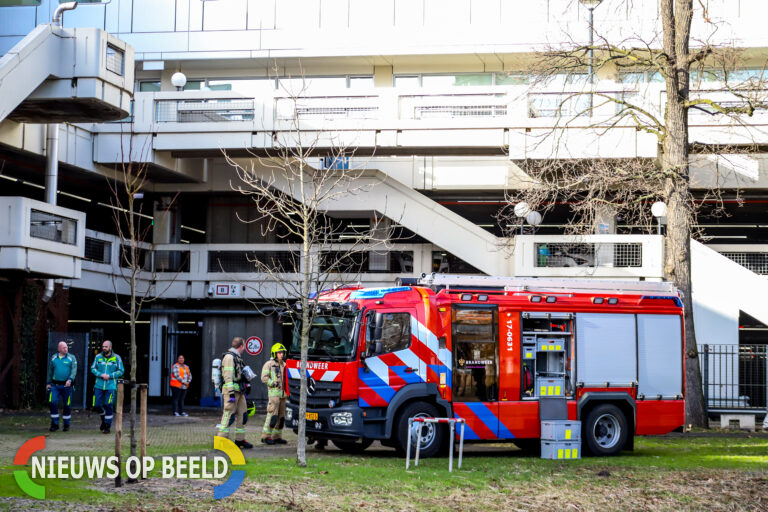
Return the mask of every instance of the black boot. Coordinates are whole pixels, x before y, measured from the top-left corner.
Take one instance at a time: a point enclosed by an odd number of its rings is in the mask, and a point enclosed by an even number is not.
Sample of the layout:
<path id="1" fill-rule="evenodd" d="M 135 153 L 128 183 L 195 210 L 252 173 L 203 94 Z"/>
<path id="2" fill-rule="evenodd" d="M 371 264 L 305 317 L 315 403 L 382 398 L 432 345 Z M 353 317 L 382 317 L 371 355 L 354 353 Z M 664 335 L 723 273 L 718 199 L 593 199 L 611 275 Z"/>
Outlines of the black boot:
<path id="1" fill-rule="evenodd" d="M 107 429 L 106 421 L 105 420 L 103 416 L 102 415 L 100 427 L 100 431 L 104 432 L 105 429 Z"/>
<path id="2" fill-rule="evenodd" d="M 275 444 L 287 444 L 287 441 L 281 438 L 278 438 L 273 440 Z"/>
<path id="3" fill-rule="evenodd" d="M 65 423 L 63 427 L 63 431 L 65 432 L 69 431 L 70 427 L 70 425 L 66 423 Z"/>
<path id="4" fill-rule="evenodd" d="M 51 422 L 49 429 L 50 432 L 58 431 L 59 430 L 59 426 L 57 423 Z"/>
<path id="5" fill-rule="evenodd" d="M 249 449 L 253 448 L 253 445 L 245 440 L 236 440 L 235 442 L 236 446 L 237 446 L 243 449 Z"/>

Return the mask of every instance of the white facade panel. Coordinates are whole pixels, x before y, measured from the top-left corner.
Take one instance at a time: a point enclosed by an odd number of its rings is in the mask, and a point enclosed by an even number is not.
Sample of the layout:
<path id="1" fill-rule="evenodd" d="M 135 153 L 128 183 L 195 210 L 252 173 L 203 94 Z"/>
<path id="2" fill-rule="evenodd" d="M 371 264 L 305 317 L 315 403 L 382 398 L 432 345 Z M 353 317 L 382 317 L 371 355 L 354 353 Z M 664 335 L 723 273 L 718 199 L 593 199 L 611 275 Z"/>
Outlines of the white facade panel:
<path id="1" fill-rule="evenodd" d="M 276 6 L 276 28 L 283 30 L 317 29 L 320 25 L 320 0 L 280 0 Z"/>
<path id="2" fill-rule="evenodd" d="M 169 32 L 174 30 L 175 26 L 175 1 L 139 0 L 133 0 L 132 23 L 132 32 Z"/>
<path id="3" fill-rule="evenodd" d="M 349 27 L 349 4 L 350 0 L 320 0 L 320 25 L 321 29 L 345 29 Z"/>
<path id="4" fill-rule="evenodd" d="M 470 0 L 424 0 L 424 19 L 425 25 L 435 27 L 445 30 L 452 28 L 469 26 L 470 20 Z"/>
<path id="5" fill-rule="evenodd" d="M 33 30 L 36 24 L 36 13 L 34 7 L 0 7 L 0 36 L 12 35 L 13 36 L 24 36 Z"/>
<path id="6" fill-rule="evenodd" d="M 365 27 L 370 27 L 372 23 L 376 23 L 377 28 L 390 27 L 394 24 L 395 14 L 395 0 L 380 0 L 373 2 L 363 2 L 351 1 L 349 7 L 349 24 L 350 28 L 358 30 Z"/>
<path id="7" fill-rule="evenodd" d="M 638 357 L 638 394 L 645 395 L 646 399 L 650 399 L 660 396 L 664 398 L 673 398 L 682 394 L 683 384 L 682 356 L 683 352 L 681 317 L 674 315 L 642 315 L 637 315 Z"/>
<path id="8" fill-rule="evenodd" d="M 400 28 L 405 27 L 422 27 L 424 24 L 424 0 L 395 0 L 395 26 Z"/>
<path id="9" fill-rule="evenodd" d="M 247 0 L 228 0 L 224 1 L 203 1 L 203 30 L 245 30 L 247 27 L 248 11 L 248 4 Z"/>
<path id="10" fill-rule="evenodd" d="M 470 5 L 470 24 L 485 27 L 492 25 L 499 25 L 501 18 L 501 13 L 502 5 L 506 3 L 501 0 L 471 0 Z"/>
<path id="11" fill-rule="evenodd" d="M 585 313 L 577 313 L 576 318 L 577 337 L 576 342 L 576 350 L 577 382 L 582 382 L 585 386 L 608 383 L 612 386 L 621 385 L 628 385 L 637 381 L 637 363 L 635 314 Z"/>
<path id="12" fill-rule="evenodd" d="M 248 0 L 248 29 L 275 29 L 276 4 L 277 0 Z"/>

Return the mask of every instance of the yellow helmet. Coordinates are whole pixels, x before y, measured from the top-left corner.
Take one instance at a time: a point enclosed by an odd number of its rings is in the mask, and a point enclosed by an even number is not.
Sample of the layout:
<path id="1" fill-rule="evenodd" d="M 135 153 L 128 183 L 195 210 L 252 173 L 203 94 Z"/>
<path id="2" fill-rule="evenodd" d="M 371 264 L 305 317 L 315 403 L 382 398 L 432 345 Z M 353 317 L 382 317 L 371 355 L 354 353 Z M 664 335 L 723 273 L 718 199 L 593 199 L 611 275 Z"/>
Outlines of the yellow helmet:
<path id="1" fill-rule="evenodd" d="M 272 358 L 276 358 L 278 352 L 286 352 L 287 354 L 287 348 L 286 350 L 285 346 L 280 343 L 275 343 L 271 348 L 271 356 Z"/>

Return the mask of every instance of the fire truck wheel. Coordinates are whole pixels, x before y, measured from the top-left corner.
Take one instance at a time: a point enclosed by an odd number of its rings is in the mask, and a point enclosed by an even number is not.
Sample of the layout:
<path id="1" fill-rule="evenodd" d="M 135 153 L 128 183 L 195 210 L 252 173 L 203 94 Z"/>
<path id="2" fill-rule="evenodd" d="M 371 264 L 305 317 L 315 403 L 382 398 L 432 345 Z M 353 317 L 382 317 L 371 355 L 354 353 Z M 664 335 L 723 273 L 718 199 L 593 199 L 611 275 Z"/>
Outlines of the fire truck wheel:
<path id="1" fill-rule="evenodd" d="M 338 448 L 343 451 L 347 453 L 362 453 L 366 449 L 373 443 L 373 439 L 364 439 L 361 441 L 352 441 L 332 440 L 333 444 Z"/>
<path id="2" fill-rule="evenodd" d="M 613 404 L 601 404 L 592 409 L 588 414 L 583 429 L 583 437 L 586 442 L 586 449 L 592 454 L 598 456 L 609 456 L 618 454 L 623 448 L 626 442 L 628 434 L 628 428 L 626 419 L 622 411 Z"/>
<path id="3" fill-rule="evenodd" d="M 433 423 L 424 423 L 422 424 L 414 424 L 411 434 L 411 455 L 415 456 L 417 436 L 421 434 L 420 457 L 425 458 L 435 456 L 439 451 L 442 445 L 445 432 L 444 426 Z M 415 402 L 408 405 L 400 412 L 396 426 L 397 448 L 398 453 L 402 455 L 406 453 L 408 437 L 408 419 L 412 417 L 438 417 L 438 411 L 436 407 L 430 404 L 422 402 Z"/>

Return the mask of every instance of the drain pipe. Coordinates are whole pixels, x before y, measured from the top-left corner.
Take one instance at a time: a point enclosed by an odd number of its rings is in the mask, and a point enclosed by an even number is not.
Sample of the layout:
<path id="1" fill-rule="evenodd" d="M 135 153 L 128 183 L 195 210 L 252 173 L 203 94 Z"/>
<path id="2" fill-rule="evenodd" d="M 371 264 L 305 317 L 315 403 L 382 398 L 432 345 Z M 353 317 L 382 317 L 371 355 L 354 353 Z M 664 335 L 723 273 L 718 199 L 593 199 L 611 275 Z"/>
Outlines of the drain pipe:
<path id="1" fill-rule="evenodd" d="M 60 4 L 56 9 L 52 21 L 53 25 L 57 25 L 61 28 L 63 24 L 63 12 L 75 9 L 79 3 L 76 1 Z"/>
<path id="2" fill-rule="evenodd" d="M 45 191 L 45 201 L 49 204 L 56 205 L 57 201 L 58 175 L 58 144 L 59 128 L 57 123 L 49 123 L 47 127 L 46 162 Z M 60 4 L 56 9 L 52 20 L 52 24 L 57 25 L 61 28 L 63 23 L 63 12 L 75 9 L 79 5 L 77 1 Z M 42 296 L 42 300 L 45 304 L 52 298 L 55 287 L 54 279 L 45 279 L 45 291 Z"/>
<path id="3" fill-rule="evenodd" d="M 58 141 L 59 129 L 58 124 L 52 123 L 47 125 L 46 164 L 45 189 L 45 202 L 52 205 L 56 205 L 57 201 L 58 171 Z M 42 296 L 42 301 L 47 304 L 53 295 L 55 283 L 53 279 L 45 279 L 45 291 Z"/>

